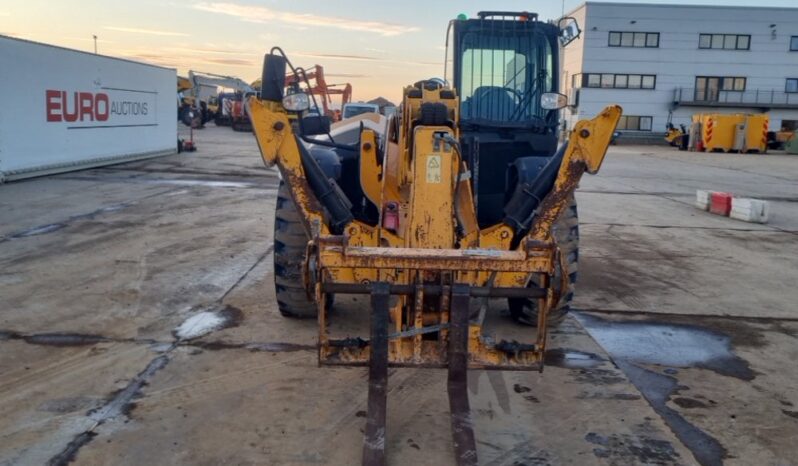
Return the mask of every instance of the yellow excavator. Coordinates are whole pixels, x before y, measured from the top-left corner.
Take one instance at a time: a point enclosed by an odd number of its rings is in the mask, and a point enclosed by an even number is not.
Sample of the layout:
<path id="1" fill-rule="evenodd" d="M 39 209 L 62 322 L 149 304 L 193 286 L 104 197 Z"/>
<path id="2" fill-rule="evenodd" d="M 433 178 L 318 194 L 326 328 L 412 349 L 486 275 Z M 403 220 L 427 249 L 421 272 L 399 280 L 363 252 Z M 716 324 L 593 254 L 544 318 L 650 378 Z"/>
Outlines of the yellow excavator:
<path id="1" fill-rule="evenodd" d="M 368 405 L 362 461 L 365 466 L 385 464 L 388 367 L 447 368 L 454 455 L 459 465 L 477 465 L 477 451 L 470 416 L 466 375 L 469 368 L 504 370 L 543 370 L 549 322 L 560 319 L 567 309 L 576 276 L 578 229 L 574 192 L 583 173 L 598 172 L 622 110 L 611 104 L 593 119 L 577 122 L 565 143 L 558 146 L 559 111 L 568 103 L 559 90 L 559 47 L 577 38 L 581 32 L 572 17 L 555 24 L 539 21 L 535 13 L 493 11 L 451 21 L 447 31 L 446 72 L 443 79 L 426 79 L 404 88 L 400 112 L 387 118 L 384 128 L 361 124 L 354 137 L 331 134 L 329 120 L 311 108 L 313 96 L 301 89 L 302 75 L 277 46 L 265 55 L 260 96 L 248 100 L 254 131 L 265 164 L 278 167 L 281 177 L 276 209 L 274 261 L 277 304 L 284 317 L 314 317 L 318 322 L 318 357 L 320 365 L 368 366 L 369 379 Z M 330 334 L 331 307 L 336 295 L 369 295 L 370 306 L 361 314 L 368 323 L 368 335 L 336 337 Z M 512 317 L 523 324 L 530 341 L 522 342 L 482 334 L 486 316 L 495 314 L 488 304 L 504 299 Z M 287 71 L 296 75 L 296 84 L 285 89 Z"/>

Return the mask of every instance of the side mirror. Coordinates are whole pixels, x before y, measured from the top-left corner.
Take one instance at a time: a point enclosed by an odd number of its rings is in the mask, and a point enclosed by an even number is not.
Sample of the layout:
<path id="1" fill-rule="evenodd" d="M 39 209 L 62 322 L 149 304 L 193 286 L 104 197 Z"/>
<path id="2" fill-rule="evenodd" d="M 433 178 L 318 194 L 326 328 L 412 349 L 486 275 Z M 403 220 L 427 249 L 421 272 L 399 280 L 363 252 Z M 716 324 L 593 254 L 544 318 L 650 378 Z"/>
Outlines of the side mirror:
<path id="1" fill-rule="evenodd" d="M 567 45 L 576 39 L 581 35 L 581 30 L 576 19 L 572 17 L 563 17 L 558 22 L 558 26 L 560 30 L 560 42 L 563 47 Z"/>
<path id="2" fill-rule="evenodd" d="M 544 93 L 541 97 L 541 107 L 546 110 L 557 110 L 567 107 L 568 99 L 566 95 L 558 93 Z"/>
<path id="3" fill-rule="evenodd" d="M 283 89 L 285 85 L 285 81 L 287 61 L 284 56 L 270 53 L 265 55 L 261 81 L 261 99 L 276 102 L 280 102 L 283 97 Z"/>
<path id="4" fill-rule="evenodd" d="M 329 134 L 330 130 L 331 122 L 330 118 L 326 116 L 314 115 L 310 115 L 302 118 L 299 124 L 302 136 L 312 136 L 316 135 Z"/>

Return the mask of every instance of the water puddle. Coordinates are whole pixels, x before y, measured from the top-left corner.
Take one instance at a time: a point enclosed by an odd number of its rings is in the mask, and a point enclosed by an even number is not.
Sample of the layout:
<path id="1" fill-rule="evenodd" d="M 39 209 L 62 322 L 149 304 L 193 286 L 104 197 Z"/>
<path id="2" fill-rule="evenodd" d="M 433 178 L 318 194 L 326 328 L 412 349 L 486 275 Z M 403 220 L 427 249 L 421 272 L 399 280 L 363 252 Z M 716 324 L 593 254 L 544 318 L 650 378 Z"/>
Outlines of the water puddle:
<path id="1" fill-rule="evenodd" d="M 149 179 L 140 179 L 136 181 L 143 184 L 173 185 L 178 186 L 199 186 L 219 188 L 258 188 L 262 187 L 262 184 L 252 182 L 234 181 L 225 181 L 194 179 L 168 179 L 153 178 Z"/>
<path id="2" fill-rule="evenodd" d="M 738 357 L 732 350 L 730 336 L 697 326 L 654 321 L 622 321 L 606 320 L 590 315 L 578 314 L 577 318 L 593 338 L 609 353 L 613 360 L 621 360 L 639 363 L 681 368 L 696 367 L 708 369 L 722 375 L 738 378 L 742 380 L 751 380 L 756 376 L 746 361 Z"/>
<path id="3" fill-rule="evenodd" d="M 215 309 L 208 309 L 194 314 L 186 320 L 172 332 L 180 340 L 190 340 L 195 339 L 221 329 L 236 326 L 240 321 L 243 315 L 240 310 L 231 306 L 227 306 Z"/>
<path id="4" fill-rule="evenodd" d="M 596 354 L 587 352 L 563 348 L 556 348 L 545 351 L 544 364 L 548 366 L 553 366 L 563 368 L 592 368 L 601 365 L 605 360 Z"/>

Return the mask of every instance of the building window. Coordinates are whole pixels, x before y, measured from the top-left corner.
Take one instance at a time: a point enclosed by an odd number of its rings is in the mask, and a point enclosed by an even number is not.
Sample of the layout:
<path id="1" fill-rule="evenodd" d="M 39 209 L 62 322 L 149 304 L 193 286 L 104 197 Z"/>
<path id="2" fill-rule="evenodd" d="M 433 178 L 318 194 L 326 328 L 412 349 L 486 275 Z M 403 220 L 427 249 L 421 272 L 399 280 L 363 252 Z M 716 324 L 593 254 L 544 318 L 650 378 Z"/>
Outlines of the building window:
<path id="1" fill-rule="evenodd" d="M 630 32 L 610 31 L 608 45 L 611 47 L 626 47 L 655 48 L 659 47 L 659 33 L 643 32 Z"/>
<path id="2" fill-rule="evenodd" d="M 786 87 L 785 92 L 790 93 L 798 93 L 798 78 L 788 78 L 786 81 Z"/>
<path id="3" fill-rule="evenodd" d="M 790 47 L 790 51 L 798 51 L 798 36 L 791 36 Z"/>
<path id="4" fill-rule="evenodd" d="M 750 50 L 750 35 L 724 34 L 699 34 L 699 49 L 713 49 L 736 50 Z"/>
<path id="5" fill-rule="evenodd" d="M 581 83 L 583 87 L 594 88 L 634 89 L 655 89 L 656 85 L 656 75 L 625 74 L 613 74 L 605 73 L 601 74 L 595 73 L 584 73 Z"/>
<path id="6" fill-rule="evenodd" d="M 616 128 L 618 130 L 643 131 L 651 131 L 652 127 L 652 116 L 640 116 L 622 115 Z"/>
<path id="7" fill-rule="evenodd" d="M 696 78 L 695 95 L 695 100 L 700 101 L 716 101 L 719 99 L 720 91 L 733 92 L 743 92 L 746 88 L 746 78 L 742 77 L 712 77 L 700 76 Z"/>

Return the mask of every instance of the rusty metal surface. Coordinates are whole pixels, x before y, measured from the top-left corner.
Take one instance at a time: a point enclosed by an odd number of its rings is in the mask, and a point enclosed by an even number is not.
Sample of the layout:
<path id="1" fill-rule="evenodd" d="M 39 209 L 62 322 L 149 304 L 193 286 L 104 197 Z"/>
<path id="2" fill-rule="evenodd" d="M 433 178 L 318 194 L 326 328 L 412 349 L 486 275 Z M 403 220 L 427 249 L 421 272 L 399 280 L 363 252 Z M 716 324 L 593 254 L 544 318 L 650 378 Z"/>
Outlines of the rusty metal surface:
<path id="1" fill-rule="evenodd" d="M 478 462 L 474 432 L 468 397 L 467 374 L 469 350 L 468 345 L 469 336 L 468 331 L 470 291 L 468 285 L 453 285 L 452 292 L 451 315 L 451 328 L 449 338 L 448 390 L 450 405 L 451 426 L 454 445 L 455 459 L 458 466 L 476 466 Z"/>
<path id="2" fill-rule="evenodd" d="M 397 140 L 387 141 L 383 160 L 377 161 L 377 134 L 372 131 L 361 131 L 359 179 L 367 196 L 382 214 L 389 201 L 396 216 L 387 227 L 382 224 L 383 216 L 375 226 L 351 220 L 343 229 L 343 236 L 331 236 L 324 222 L 324 213 L 304 177 L 298 142 L 280 109 L 253 104 L 253 125 L 265 161 L 279 165 L 311 239 L 304 271 L 306 289 L 313 289 L 319 312 L 319 363 L 323 365 L 369 365 L 368 415 L 362 460 L 364 465 L 384 465 L 387 370 L 389 366 L 448 367 L 450 406 L 457 465 L 477 465 L 476 449 L 469 408 L 466 373 L 468 368 L 542 370 L 546 345 L 548 312 L 556 306 L 561 296 L 551 283 L 556 267 L 563 263 L 551 231 L 585 171 L 597 172 L 620 114 L 620 106 L 607 107 L 597 118 L 577 122 L 551 192 L 541 202 L 527 237 L 502 224 L 481 230 L 475 224 L 475 207 L 468 189 L 459 190 L 462 162 L 458 148 L 458 100 L 443 97 L 440 89 L 426 89 L 406 88 Z M 537 300 L 538 322 L 534 343 L 495 342 L 482 335 L 482 321 L 469 322 L 470 297 L 522 297 Z M 329 339 L 328 331 L 327 294 L 371 294 L 370 338 Z M 444 106 L 453 127 L 426 125 L 420 108 L 425 103 Z M 528 286 L 534 276 L 539 286 Z"/>
<path id="3" fill-rule="evenodd" d="M 369 343 L 370 352 L 369 371 L 368 410 L 364 438 L 362 465 L 367 466 L 385 466 L 385 436 L 387 404 L 388 363 L 388 326 L 389 294 L 388 283 L 379 282 L 374 284 L 371 300 L 370 332 L 371 336 Z"/>
<path id="4" fill-rule="evenodd" d="M 348 247 L 322 244 L 319 249 L 319 264 L 323 267 L 349 268 L 404 269 L 445 271 L 488 271 L 511 272 L 539 272 L 548 270 L 550 250 L 532 251 L 505 251 L 485 249 L 440 249 L 406 248 Z"/>
<path id="5" fill-rule="evenodd" d="M 476 286 L 474 287 L 469 287 L 470 296 L 477 297 L 502 298 L 538 298 L 546 296 L 546 291 L 537 287 L 515 288 L 489 287 Z M 426 296 L 440 296 L 447 292 L 447 287 L 439 285 L 417 285 L 389 284 L 389 293 L 393 295 L 403 295 L 418 294 L 420 289 Z M 322 285 L 323 292 L 337 294 L 370 294 L 374 288 L 374 283 L 335 283 L 327 282 Z"/>

